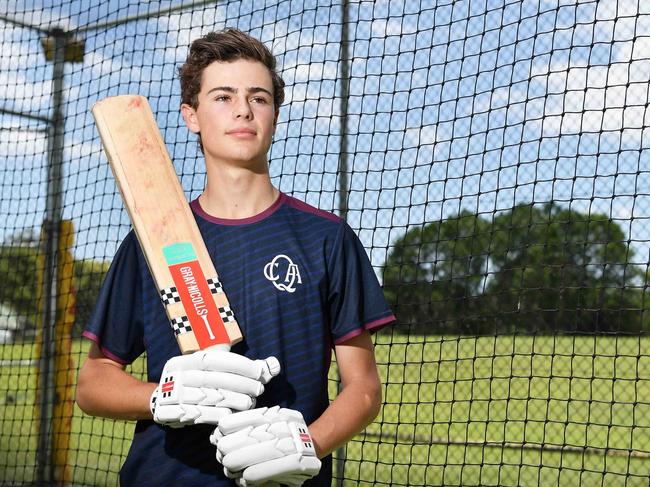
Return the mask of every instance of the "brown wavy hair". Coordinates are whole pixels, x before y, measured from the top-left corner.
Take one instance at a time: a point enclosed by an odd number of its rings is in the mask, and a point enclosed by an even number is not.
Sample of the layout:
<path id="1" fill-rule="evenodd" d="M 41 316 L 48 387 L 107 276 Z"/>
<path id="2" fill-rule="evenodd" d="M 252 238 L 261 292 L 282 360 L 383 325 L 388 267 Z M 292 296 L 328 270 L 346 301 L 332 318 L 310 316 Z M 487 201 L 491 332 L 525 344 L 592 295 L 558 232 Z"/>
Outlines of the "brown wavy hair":
<path id="1" fill-rule="evenodd" d="M 201 86 L 202 74 L 205 68 L 215 61 L 224 62 L 230 62 L 242 59 L 261 62 L 270 71 L 273 87 L 273 99 L 276 112 L 284 101 L 284 82 L 277 72 L 276 61 L 272 53 L 262 42 L 239 30 L 230 28 L 220 31 L 210 33 L 192 42 L 186 61 L 179 69 L 179 73 L 181 88 L 181 103 L 187 104 L 196 109 L 198 105 L 198 96 Z"/>

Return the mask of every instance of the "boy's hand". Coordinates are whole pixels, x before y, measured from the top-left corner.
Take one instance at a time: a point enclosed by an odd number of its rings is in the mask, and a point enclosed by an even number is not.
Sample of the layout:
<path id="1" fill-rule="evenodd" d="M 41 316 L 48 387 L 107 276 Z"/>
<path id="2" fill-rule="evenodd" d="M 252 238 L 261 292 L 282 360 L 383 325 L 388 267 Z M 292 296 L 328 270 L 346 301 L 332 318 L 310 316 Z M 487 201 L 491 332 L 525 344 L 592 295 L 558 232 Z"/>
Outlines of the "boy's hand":
<path id="1" fill-rule="evenodd" d="M 273 485 L 285 484 L 291 486 L 300 486 L 305 481 L 318 474 L 321 464 L 315 453 L 314 447 L 302 415 L 299 411 L 277 407 L 261 408 L 234 414 L 220 420 L 218 426 L 210 437 L 210 441 L 217 446 L 217 460 L 224 465 L 225 474 L 240 486 Z"/>
<path id="2" fill-rule="evenodd" d="M 151 395 L 151 411 L 156 422 L 174 427 L 203 423 L 216 424 L 223 417 L 234 411 L 242 411 L 254 407 L 256 398 L 264 391 L 264 385 L 280 372 L 280 365 L 275 357 L 254 361 L 243 356 L 222 350 L 199 351 L 189 355 L 174 357 L 166 363 L 158 386 Z"/>

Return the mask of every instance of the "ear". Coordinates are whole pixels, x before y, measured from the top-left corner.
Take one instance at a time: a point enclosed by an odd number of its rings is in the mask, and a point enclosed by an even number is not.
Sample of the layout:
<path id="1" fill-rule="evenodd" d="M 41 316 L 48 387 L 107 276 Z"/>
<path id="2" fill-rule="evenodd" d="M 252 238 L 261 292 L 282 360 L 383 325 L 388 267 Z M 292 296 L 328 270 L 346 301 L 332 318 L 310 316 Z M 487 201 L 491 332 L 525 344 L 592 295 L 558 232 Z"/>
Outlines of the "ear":
<path id="1" fill-rule="evenodd" d="M 183 103 L 181 106 L 181 113 L 186 125 L 191 132 L 196 133 L 200 133 L 200 128 L 197 117 L 195 109 L 188 104 Z"/>

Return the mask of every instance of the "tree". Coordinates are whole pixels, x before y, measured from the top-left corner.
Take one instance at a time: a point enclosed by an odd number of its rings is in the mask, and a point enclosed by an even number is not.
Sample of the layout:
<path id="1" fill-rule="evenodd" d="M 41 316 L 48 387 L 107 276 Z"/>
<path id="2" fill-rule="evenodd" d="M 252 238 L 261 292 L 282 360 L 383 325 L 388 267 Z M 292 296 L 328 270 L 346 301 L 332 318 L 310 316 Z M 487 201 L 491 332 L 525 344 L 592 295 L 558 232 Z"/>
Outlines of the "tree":
<path id="1" fill-rule="evenodd" d="M 5 303 L 11 306 L 32 327 L 40 326 L 38 303 L 38 248 L 31 246 L 0 245 L 0 280 L 3 284 L 0 288 L 0 303 Z M 73 286 L 76 291 L 76 309 L 73 336 L 78 337 L 87 323 L 98 295 L 102 283 L 109 266 L 107 262 L 86 259 L 74 261 L 74 281 Z"/>
<path id="2" fill-rule="evenodd" d="M 7 245 L 9 246 L 0 246 L 0 281 L 2 285 L 0 289 L 0 303 L 4 303 L 9 305 L 30 323 L 35 326 L 38 320 L 37 299 L 37 269 L 38 251 L 32 247 Z"/>
<path id="3" fill-rule="evenodd" d="M 411 326 L 413 330 L 441 333 L 455 332 L 459 330 L 471 332 L 482 318 L 480 314 L 482 290 L 487 272 L 488 256 L 486 251 L 489 236 L 487 223 L 476 215 L 465 211 L 452 218 L 418 227 L 410 231 L 397 242 L 384 267 L 383 277 L 384 289 L 387 298 L 394 308 L 400 322 Z"/>
<path id="4" fill-rule="evenodd" d="M 577 332 L 638 332 L 648 325 L 648 318 L 643 315 L 642 271 L 632 263 L 633 251 L 626 241 L 624 233 L 617 223 L 601 214 L 584 214 L 550 203 L 540 206 L 529 204 L 519 205 L 490 219 L 464 211 L 453 217 L 412 229 L 397 242 L 384 267 L 384 290 L 400 322 L 421 333 L 477 333 L 512 332 L 545 333 L 558 331 Z"/>
<path id="5" fill-rule="evenodd" d="M 628 245 L 623 231 L 618 224 L 603 214 L 586 214 L 561 207 L 553 202 L 540 206 L 528 204 L 518 206 L 494 219 L 493 226 L 493 238 L 490 254 L 495 270 L 488 281 L 487 292 L 493 310 L 499 310 L 497 319 L 499 329 L 511 327 L 533 333 L 554 331 L 597 332 L 637 331 L 642 328 L 641 313 L 637 305 L 640 279 L 643 275 L 639 268 L 632 263 L 633 249 Z"/>

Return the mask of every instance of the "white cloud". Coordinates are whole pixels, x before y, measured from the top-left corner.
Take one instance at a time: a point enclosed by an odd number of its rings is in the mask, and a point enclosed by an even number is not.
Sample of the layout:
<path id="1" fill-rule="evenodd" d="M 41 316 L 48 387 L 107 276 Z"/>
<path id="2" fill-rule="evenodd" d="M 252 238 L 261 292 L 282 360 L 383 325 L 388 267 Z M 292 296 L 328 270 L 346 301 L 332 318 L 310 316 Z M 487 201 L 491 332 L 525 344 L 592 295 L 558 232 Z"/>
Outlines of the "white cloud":
<path id="1" fill-rule="evenodd" d="M 631 56 L 626 54 L 630 49 L 617 50 L 615 43 L 613 51 L 613 62 L 607 66 L 571 67 L 559 76 L 548 75 L 539 81 L 547 84 L 547 93 L 562 93 L 558 96 L 550 96 L 537 99 L 531 103 L 544 104 L 544 135 L 551 136 L 584 132 L 612 131 L 621 129 L 636 116 L 642 117 L 642 110 L 634 110 L 647 102 L 647 96 L 642 86 L 635 84 L 628 85 L 631 81 L 630 74 L 635 73 L 635 80 L 640 76 L 647 81 L 650 76 L 650 63 L 643 63 L 640 67 L 645 68 L 646 73 L 642 75 L 631 69 L 629 62 L 616 62 L 619 57 L 623 61 L 647 59 L 650 48 L 650 40 L 639 36 L 634 42 Z M 612 2 L 601 2 L 597 15 L 598 19 L 608 18 L 616 4 Z M 637 22 L 650 23 L 648 16 L 639 16 Z M 642 122 L 638 121 L 633 126 L 638 126 Z"/>
<path id="2" fill-rule="evenodd" d="M 87 160 L 92 157 L 96 157 L 102 150 L 101 144 L 98 138 L 87 140 L 88 141 L 74 140 L 73 143 L 64 148 L 63 155 L 64 160 L 69 161 L 73 160 L 77 161 L 82 160 Z"/>
<path id="3" fill-rule="evenodd" d="M 47 64 L 40 45 L 38 36 L 32 34 L 22 37 L 26 30 L 15 28 L 1 29 L 2 35 L 0 39 L 0 84 L 2 91 L 0 95 L 2 107 L 19 112 L 23 112 L 35 115 L 47 116 L 52 87 L 51 70 L 47 70 Z"/>
<path id="4" fill-rule="evenodd" d="M 191 11 L 176 12 L 169 15 L 158 18 L 158 25 L 161 32 L 165 32 L 170 38 L 168 45 L 183 47 L 183 51 L 186 51 L 192 41 L 197 38 L 221 27 L 224 20 L 217 18 L 218 7 L 211 9 L 206 6 L 204 10 L 195 12 Z M 167 52 L 175 52 L 172 60 L 176 60 L 177 57 L 174 49 L 168 49 Z"/>
<path id="5" fill-rule="evenodd" d="M 423 127 L 419 131 L 419 141 L 421 145 L 432 145 L 436 142 L 437 125 L 428 125 Z M 407 129 L 407 135 L 409 135 L 413 129 Z"/>
<path id="6" fill-rule="evenodd" d="M 1 130 L 3 144 L 0 144 L 0 157 L 17 157 L 21 158 L 30 157 L 44 157 L 47 151 L 47 142 L 46 133 L 27 130 Z"/>
<path id="7" fill-rule="evenodd" d="M 371 30 L 373 38 L 382 38 L 390 36 L 398 36 L 407 33 L 413 32 L 416 26 L 412 23 L 403 23 L 400 17 L 391 17 L 387 19 L 383 18 L 372 20 Z"/>
<path id="8" fill-rule="evenodd" d="M 624 2 L 619 2 L 616 0 L 602 0 L 597 3 L 596 20 L 602 21 L 605 20 L 613 20 L 617 18 L 619 7 L 619 3 L 626 3 Z"/>

